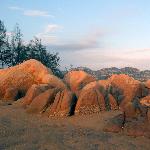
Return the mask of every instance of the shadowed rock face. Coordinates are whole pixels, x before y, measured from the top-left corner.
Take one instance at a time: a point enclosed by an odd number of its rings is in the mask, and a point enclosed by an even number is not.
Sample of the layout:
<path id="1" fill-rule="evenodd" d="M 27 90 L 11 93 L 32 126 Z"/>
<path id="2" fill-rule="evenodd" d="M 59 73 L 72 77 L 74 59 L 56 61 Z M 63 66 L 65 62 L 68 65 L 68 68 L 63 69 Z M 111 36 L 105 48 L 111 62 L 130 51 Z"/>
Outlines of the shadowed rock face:
<path id="1" fill-rule="evenodd" d="M 70 90 L 66 89 L 63 90 L 58 92 L 54 100 L 54 102 L 51 106 L 47 112 L 48 116 L 66 116 L 70 115 L 71 109 L 71 105 L 72 107 L 73 101 L 75 104 L 76 102 L 74 102 L 74 96 L 72 92 Z"/>

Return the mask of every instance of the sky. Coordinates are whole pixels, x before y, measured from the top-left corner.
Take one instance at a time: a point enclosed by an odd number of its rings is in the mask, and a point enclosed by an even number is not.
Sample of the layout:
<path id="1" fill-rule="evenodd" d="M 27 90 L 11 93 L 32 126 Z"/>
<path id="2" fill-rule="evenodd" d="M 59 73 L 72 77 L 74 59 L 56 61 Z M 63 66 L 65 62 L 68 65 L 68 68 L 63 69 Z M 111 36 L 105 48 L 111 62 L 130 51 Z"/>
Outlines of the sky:
<path id="1" fill-rule="evenodd" d="M 121 68 L 126 66 L 138 68 L 142 70 L 146 69 L 150 69 L 149 61 L 150 61 L 150 0 L 0 0 L 1 3 L 0 8 L 0 19 L 4 22 L 7 29 L 8 35 L 11 34 L 16 23 L 18 23 L 24 36 L 24 41 L 27 42 L 35 37 L 41 38 L 43 42 L 47 47 L 50 52 L 58 52 L 61 59 L 60 65 L 62 69 L 67 68 L 73 65 L 73 67 L 82 66 L 88 67 L 95 70 L 108 67 L 117 67 Z"/>

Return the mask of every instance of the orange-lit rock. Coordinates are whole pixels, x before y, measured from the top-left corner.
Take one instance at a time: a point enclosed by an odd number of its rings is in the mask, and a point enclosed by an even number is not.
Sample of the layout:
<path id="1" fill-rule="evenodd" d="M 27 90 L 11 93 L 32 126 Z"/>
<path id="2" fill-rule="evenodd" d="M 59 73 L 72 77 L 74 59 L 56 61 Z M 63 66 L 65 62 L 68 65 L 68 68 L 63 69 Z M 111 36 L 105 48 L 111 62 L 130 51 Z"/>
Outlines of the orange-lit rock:
<path id="1" fill-rule="evenodd" d="M 145 106 L 150 107 L 150 95 L 149 95 L 145 97 L 140 100 L 141 105 Z"/>
<path id="2" fill-rule="evenodd" d="M 58 89 L 54 88 L 53 89 L 49 89 L 39 95 L 33 99 L 33 100 L 29 106 L 28 105 L 27 112 L 29 113 L 33 113 L 44 112 L 54 101 L 56 95 L 58 91 Z"/>
<path id="3" fill-rule="evenodd" d="M 13 88 L 10 88 L 6 89 L 6 91 L 3 99 L 6 101 L 15 101 L 16 100 L 19 93 L 18 94 L 18 89 L 16 89 L 12 87 Z"/>
<path id="4" fill-rule="evenodd" d="M 124 106 L 124 110 L 126 119 L 131 118 L 133 118 L 137 117 L 137 111 L 135 107 L 134 108 L 133 103 L 129 102 Z"/>
<path id="5" fill-rule="evenodd" d="M 75 111 L 80 113 L 84 113 L 85 111 L 85 113 L 89 111 L 89 113 L 94 112 L 104 111 L 106 109 L 105 106 L 105 102 L 103 94 L 100 92 L 98 83 L 96 82 L 92 82 L 88 84 L 81 90 L 81 91 L 78 99 Z"/>
<path id="6" fill-rule="evenodd" d="M 53 87 L 55 87 L 59 89 L 65 89 L 66 87 L 66 86 L 62 80 L 57 77 L 53 75 L 48 74 L 42 77 L 42 84 L 48 84 Z"/>
<path id="7" fill-rule="evenodd" d="M 67 89 L 65 89 L 60 91 L 59 91 L 56 96 L 54 102 L 49 108 L 46 113 L 49 116 L 65 116 L 72 115 L 74 112 L 75 107 L 76 103 L 76 97 L 72 92 Z"/>
<path id="8" fill-rule="evenodd" d="M 27 92 L 25 96 L 22 100 L 22 105 L 24 105 L 25 106 L 30 104 L 36 96 L 37 96 L 49 89 L 51 87 L 47 84 L 41 84 L 37 85 L 35 84 L 31 86 Z"/>
<path id="9" fill-rule="evenodd" d="M 150 80 L 148 80 L 145 82 L 145 86 L 150 89 Z"/>
<path id="10" fill-rule="evenodd" d="M 87 84 L 91 82 L 97 80 L 92 76 L 83 71 L 71 71 L 69 72 L 65 75 L 64 80 L 73 93 L 75 93 L 78 98 L 78 96 L 82 88 Z"/>
<path id="11" fill-rule="evenodd" d="M 115 89 L 115 88 L 119 88 L 121 91 L 124 97 L 120 105 L 122 107 L 124 107 L 127 103 L 132 101 L 136 96 L 141 97 L 142 95 L 142 87 L 141 82 L 136 80 L 133 78 L 128 76 L 128 75 L 121 74 L 119 75 L 112 75 L 109 79 L 110 82 L 112 87 Z"/>
<path id="12" fill-rule="evenodd" d="M 111 84 L 109 80 L 100 80 L 99 79 L 98 84 L 106 89 L 109 88 L 109 87 Z"/>
<path id="13" fill-rule="evenodd" d="M 5 69 L 1 69 L 0 72 L 0 99 L 3 99 L 5 94 L 8 89 L 14 88 L 19 91 L 17 92 L 22 92 L 22 91 L 26 93 L 29 88 L 34 84 L 39 84 L 43 83 L 43 77 L 46 75 L 50 75 L 53 73 L 41 63 L 40 62 L 33 59 L 30 60 L 26 61 L 21 64 L 17 65 L 16 66 Z M 8 95 L 10 94 L 7 91 Z"/>
<path id="14" fill-rule="evenodd" d="M 118 105 L 116 100 L 110 93 L 108 96 L 111 110 L 117 110 L 118 109 Z"/>

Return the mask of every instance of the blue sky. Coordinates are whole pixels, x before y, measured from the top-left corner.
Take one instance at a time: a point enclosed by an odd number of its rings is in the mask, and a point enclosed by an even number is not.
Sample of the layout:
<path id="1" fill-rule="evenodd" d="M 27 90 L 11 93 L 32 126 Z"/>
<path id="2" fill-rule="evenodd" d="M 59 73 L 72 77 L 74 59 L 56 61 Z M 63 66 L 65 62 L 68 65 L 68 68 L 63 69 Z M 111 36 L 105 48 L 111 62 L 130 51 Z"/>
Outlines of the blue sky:
<path id="1" fill-rule="evenodd" d="M 0 11 L 0 19 L 3 20 L 8 30 L 8 35 L 12 31 L 15 24 L 18 23 L 24 35 L 25 42 L 36 36 L 42 39 L 44 44 L 51 50 L 60 53 L 61 60 L 61 68 L 68 67 L 71 63 L 74 67 L 79 66 L 86 66 L 96 70 L 105 67 L 110 67 L 114 66 L 119 67 L 130 66 L 142 69 L 150 69 L 149 63 L 150 58 L 150 1 L 148 0 L 76 0 L 1 0 Z"/>

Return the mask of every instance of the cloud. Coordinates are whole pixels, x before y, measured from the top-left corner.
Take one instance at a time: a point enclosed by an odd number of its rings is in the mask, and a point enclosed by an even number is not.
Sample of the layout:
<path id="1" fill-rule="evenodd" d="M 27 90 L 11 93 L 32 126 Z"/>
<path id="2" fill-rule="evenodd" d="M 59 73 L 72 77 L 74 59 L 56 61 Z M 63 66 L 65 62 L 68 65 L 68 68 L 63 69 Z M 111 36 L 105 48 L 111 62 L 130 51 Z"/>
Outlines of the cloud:
<path id="1" fill-rule="evenodd" d="M 65 67 L 69 67 L 71 63 L 74 67 L 84 66 L 96 70 L 98 70 L 102 68 L 112 67 L 116 67 L 120 68 L 125 67 L 133 67 L 138 68 L 143 70 L 146 69 L 150 69 L 149 65 L 148 61 L 149 63 L 150 52 L 148 55 L 148 53 L 144 55 L 144 51 L 141 56 L 141 54 L 128 54 L 124 52 L 117 50 L 115 53 L 113 50 L 104 48 L 98 49 L 99 48 L 95 49 L 91 48 L 91 49 L 80 51 L 60 51 L 59 53 L 62 61 L 61 63 L 62 65 L 60 66 L 64 69 Z"/>
<path id="2" fill-rule="evenodd" d="M 43 32 L 37 34 L 36 37 L 40 38 L 42 40 L 43 44 L 48 45 L 49 44 L 53 44 L 57 42 L 58 40 L 55 34 L 55 33 L 63 28 L 62 26 L 55 24 L 48 24 L 43 30 Z"/>
<path id="3" fill-rule="evenodd" d="M 45 17 L 49 17 L 54 18 L 54 16 L 49 14 L 49 13 L 45 11 L 35 10 L 26 10 L 22 13 L 26 16 L 31 16 L 35 17 L 33 16 Z"/>
<path id="4" fill-rule="evenodd" d="M 36 35 L 36 37 L 41 39 L 43 44 L 46 45 L 51 44 L 49 43 L 53 44 L 57 42 L 57 37 L 53 35 L 49 35 L 42 33 L 40 33 Z"/>
<path id="5" fill-rule="evenodd" d="M 45 35 L 47 33 L 48 33 L 57 31 L 63 28 L 62 27 L 62 26 L 55 24 L 50 24 L 46 26 L 44 30 Z"/>
<path id="6" fill-rule="evenodd" d="M 53 18 L 56 16 L 49 14 L 50 13 L 46 11 L 36 10 L 30 10 L 26 9 L 16 6 L 11 6 L 7 8 L 11 9 L 9 10 L 13 10 L 22 12 L 22 14 L 26 16 L 37 17 L 49 17 Z"/>
<path id="7" fill-rule="evenodd" d="M 9 6 L 11 7 L 7 7 L 12 10 L 17 10 L 21 11 L 25 9 L 22 8 L 17 6 Z"/>
<path id="8" fill-rule="evenodd" d="M 150 48 L 145 49 L 143 48 L 144 49 L 139 49 L 132 51 L 132 53 L 141 53 L 146 52 L 150 52 Z M 130 53 L 131 51 L 127 51 Z"/>
<path id="9" fill-rule="evenodd" d="M 50 48 L 62 51 L 74 51 L 85 50 L 93 48 L 100 48 L 104 46 L 101 41 L 103 37 L 106 34 L 102 31 L 100 30 L 96 30 L 91 32 L 90 32 L 85 36 L 79 39 L 75 39 L 71 41 L 69 41 L 63 42 L 65 41 L 60 41 L 57 43 L 53 45 L 49 45 Z"/>

